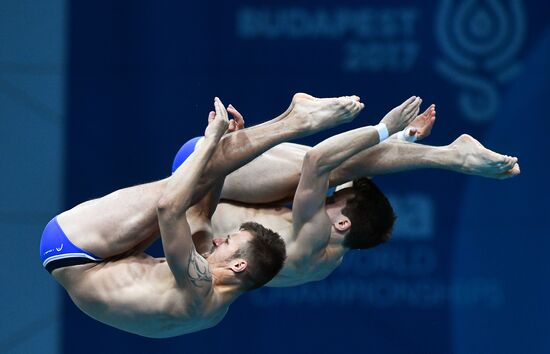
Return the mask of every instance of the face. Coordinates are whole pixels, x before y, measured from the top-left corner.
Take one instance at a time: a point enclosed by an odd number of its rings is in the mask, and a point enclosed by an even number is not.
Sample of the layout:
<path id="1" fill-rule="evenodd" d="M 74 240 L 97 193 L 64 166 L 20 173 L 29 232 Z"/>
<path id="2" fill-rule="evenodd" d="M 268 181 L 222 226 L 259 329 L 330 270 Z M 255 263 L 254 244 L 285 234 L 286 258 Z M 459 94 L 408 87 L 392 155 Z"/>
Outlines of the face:
<path id="1" fill-rule="evenodd" d="M 247 244 L 253 237 L 248 231 L 238 231 L 238 232 L 228 235 L 224 237 L 218 237 L 213 239 L 212 244 L 212 248 L 207 258 L 210 263 L 223 263 L 233 259 L 236 252 L 245 248 Z"/>

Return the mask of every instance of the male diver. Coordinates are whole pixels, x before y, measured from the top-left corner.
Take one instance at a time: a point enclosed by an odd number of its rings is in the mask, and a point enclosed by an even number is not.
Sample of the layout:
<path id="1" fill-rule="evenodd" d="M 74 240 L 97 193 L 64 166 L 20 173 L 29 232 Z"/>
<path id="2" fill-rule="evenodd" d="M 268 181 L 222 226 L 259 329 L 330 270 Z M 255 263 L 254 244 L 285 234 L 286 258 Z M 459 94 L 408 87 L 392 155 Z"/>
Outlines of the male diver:
<path id="1" fill-rule="evenodd" d="M 221 321 L 232 302 L 241 294 L 267 283 L 281 268 L 285 255 L 284 243 L 277 234 L 253 222 L 244 223 L 222 242 L 213 242 L 209 253 L 204 257 L 196 251 L 192 238 L 213 239 L 207 217 L 190 227 L 185 212 L 198 201 L 206 200 L 215 182 L 268 149 L 286 140 L 301 137 L 352 120 L 364 108 L 358 99 L 347 97 L 311 100 L 296 96 L 285 114 L 258 126 L 223 135 L 229 124 L 226 110 L 219 99 L 215 98 L 215 113 L 211 113 L 203 141 L 172 176 L 160 181 L 118 190 L 101 198 L 85 202 L 59 215 L 48 223 L 42 236 L 40 248 L 43 265 L 66 290 L 76 305 L 92 318 L 125 331 L 144 336 L 160 338 L 180 335 L 211 327 Z M 160 229 L 165 258 L 154 258 L 142 252 L 156 238 Z"/>
<path id="2" fill-rule="evenodd" d="M 371 128 L 361 128 L 332 137 L 312 148 L 301 145 L 286 143 L 280 144 L 228 176 L 223 184 L 222 199 L 212 217 L 213 234 L 227 234 L 236 229 L 242 220 L 254 219 L 278 232 L 283 238 L 287 246 L 287 259 L 283 268 L 267 286 L 293 286 L 326 278 L 341 262 L 348 250 L 371 248 L 389 239 L 395 217 L 389 201 L 373 182 L 365 177 L 420 168 L 441 168 L 463 173 L 501 179 L 513 177 L 520 173 L 516 158 L 498 154 L 487 149 L 469 135 L 462 135 L 448 146 L 434 147 L 411 143 L 429 135 L 435 120 L 435 108 L 432 104 L 425 112 L 414 119 L 407 129 L 395 134 L 382 144 L 376 144 L 376 135 Z M 392 110 L 381 122 L 396 114 L 411 114 L 406 108 L 410 100 Z M 198 239 L 196 245 L 199 250 L 208 249 L 208 239 Z M 173 168 L 177 168 L 187 153 L 182 149 L 175 160 Z M 341 185 L 332 197 L 326 198 L 327 188 Z M 232 107 L 228 108 L 237 121 L 244 121 L 241 115 Z M 295 198 L 291 208 L 280 201 L 289 196 Z M 199 204 L 192 209 L 200 209 L 203 204 Z M 355 179 L 354 184 L 344 183 Z"/>

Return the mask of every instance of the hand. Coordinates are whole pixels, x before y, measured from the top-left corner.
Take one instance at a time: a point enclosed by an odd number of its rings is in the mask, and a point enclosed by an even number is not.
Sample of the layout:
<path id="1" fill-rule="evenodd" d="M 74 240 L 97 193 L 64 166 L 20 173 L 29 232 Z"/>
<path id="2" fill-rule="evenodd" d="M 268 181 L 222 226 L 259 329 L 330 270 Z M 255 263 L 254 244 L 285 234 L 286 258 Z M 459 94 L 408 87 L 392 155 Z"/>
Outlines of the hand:
<path id="1" fill-rule="evenodd" d="M 220 99 L 217 97 L 215 97 L 214 104 L 215 112 L 211 111 L 208 117 L 208 125 L 204 132 L 205 139 L 211 139 L 216 142 L 218 142 L 228 129 L 229 125 L 228 115 L 226 110 Z"/>
<path id="2" fill-rule="evenodd" d="M 232 115 L 233 119 L 229 120 L 229 126 L 227 132 L 232 132 L 244 129 L 245 125 L 245 122 L 243 117 L 231 104 L 227 107 L 227 111 Z"/>
<path id="3" fill-rule="evenodd" d="M 385 124 L 387 128 L 390 136 L 408 126 L 415 118 L 418 114 L 419 108 L 422 101 L 420 97 L 412 96 L 400 105 L 392 109 L 389 113 L 385 115 L 381 122 Z"/>
<path id="4" fill-rule="evenodd" d="M 244 129 L 245 122 L 243 116 L 230 104 L 227 108 L 227 112 L 229 112 L 233 118 L 229 120 L 229 124 L 227 129 L 225 133 L 229 133 L 243 129 Z M 208 120 L 208 124 L 209 124 L 215 120 L 216 114 L 213 110 L 209 112 Z"/>
<path id="5" fill-rule="evenodd" d="M 407 132 L 409 136 L 416 136 L 416 141 L 418 141 L 429 136 L 431 132 L 433 126 L 435 122 L 436 116 L 435 104 L 431 104 L 425 112 L 418 116 L 411 122 L 407 128 L 409 128 Z"/>

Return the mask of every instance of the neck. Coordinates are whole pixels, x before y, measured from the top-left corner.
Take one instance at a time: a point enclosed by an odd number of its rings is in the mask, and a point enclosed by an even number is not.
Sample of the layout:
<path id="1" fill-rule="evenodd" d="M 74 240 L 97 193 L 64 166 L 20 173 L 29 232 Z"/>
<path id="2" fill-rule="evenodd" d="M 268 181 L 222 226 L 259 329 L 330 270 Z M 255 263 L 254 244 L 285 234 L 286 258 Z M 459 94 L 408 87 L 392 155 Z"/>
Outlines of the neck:
<path id="1" fill-rule="evenodd" d="M 331 236 L 327 248 L 330 248 L 333 254 L 338 255 L 342 257 L 346 254 L 349 249 L 349 248 L 344 246 L 345 235 L 343 235 L 336 231 L 337 230 L 333 227 L 332 226 Z"/>
<path id="2" fill-rule="evenodd" d="M 232 302 L 244 292 L 241 288 L 240 282 L 236 280 L 233 274 L 227 274 L 232 271 L 226 269 L 212 270 L 213 286 L 215 293 L 223 299 L 223 301 Z"/>

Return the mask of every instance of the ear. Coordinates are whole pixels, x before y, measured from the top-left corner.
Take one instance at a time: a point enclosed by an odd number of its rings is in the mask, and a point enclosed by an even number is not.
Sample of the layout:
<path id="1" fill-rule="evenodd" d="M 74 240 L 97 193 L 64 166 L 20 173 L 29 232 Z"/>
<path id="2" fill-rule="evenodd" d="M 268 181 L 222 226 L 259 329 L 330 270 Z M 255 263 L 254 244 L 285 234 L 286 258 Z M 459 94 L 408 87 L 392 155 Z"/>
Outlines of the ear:
<path id="1" fill-rule="evenodd" d="M 336 230 L 342 233 L 346 232 L 347 231 L 351 228 L 351 220 L 347 217 L 342 215 L 342 216 L 338 218 L 338 219 L 333 225 Z"/>
<path id="2" fill-rule="evenodd" d="M 236 273 L 239 273 L 244 271 L 247 267 L 247 261 L 243 259 L 239 258 L 232 261 L 231 262 L 230 268 Z"/>

